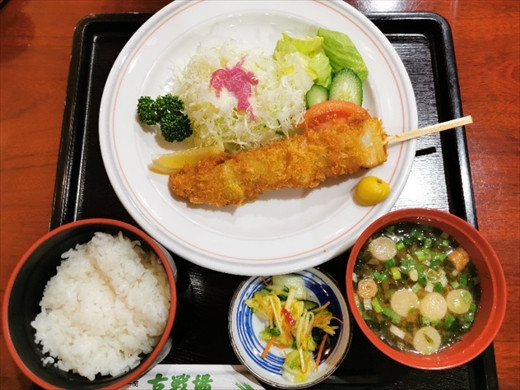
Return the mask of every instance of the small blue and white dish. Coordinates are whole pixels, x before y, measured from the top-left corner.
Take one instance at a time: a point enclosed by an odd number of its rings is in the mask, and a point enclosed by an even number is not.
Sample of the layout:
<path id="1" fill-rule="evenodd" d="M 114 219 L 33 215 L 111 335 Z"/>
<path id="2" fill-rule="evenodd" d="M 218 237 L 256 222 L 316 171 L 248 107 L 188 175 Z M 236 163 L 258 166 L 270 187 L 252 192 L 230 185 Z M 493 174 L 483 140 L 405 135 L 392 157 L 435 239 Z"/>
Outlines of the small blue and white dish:
<path id="1" fill-rule="evenodd" d="M 345 299 L 337 284 L 330 276 L 319 270 L 313 268 L 293 273 L 303 278 L 307 292 L 307 298 L 322 305 L 330 301 L 328 308 L 332 313 L 334 317 L 341 320 L 334 323 L 339 326 L 335 335 L 331 337 L 331 343 L 324 353 L 318 369 L 311 374 L 307 381 L 300 383 L 292 382 L 282 376 L 282 366 L 288 351 L 272 346 L 264 359 L 261 355 L 266 346 L 266 342 L 261 339 L 259 333 L 266 328 L 266 323 L 253 313 L 250 307 L 246 305 L 245 301 L 253 296 L 255 292 L 265 287 L 271 281 L 270 277 L 253 276 L 241 283 L 237 289 L 232 299 L 229 313 L 229 335 L 235 353 L 243 365 L 259 380 L 271 386 L 284 389 L 300 389 L 312 386 L 322 381 L 332 374 L 343 361 L 348 351 L 351 341 L 352 330 L 350 317 Z"/>

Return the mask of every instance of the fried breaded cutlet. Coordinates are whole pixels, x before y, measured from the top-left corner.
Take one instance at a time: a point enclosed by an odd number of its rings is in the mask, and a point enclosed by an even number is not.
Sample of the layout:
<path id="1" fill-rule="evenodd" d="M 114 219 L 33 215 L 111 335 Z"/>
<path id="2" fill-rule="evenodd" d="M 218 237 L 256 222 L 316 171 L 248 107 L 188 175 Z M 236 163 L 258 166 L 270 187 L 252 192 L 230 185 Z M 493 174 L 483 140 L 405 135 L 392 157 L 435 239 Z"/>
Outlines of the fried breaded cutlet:
<path id="1" fill-rule="evenodd" d="M 355 115 L 347 119 L 339 120 L 317 128 L 308 128 L 301 134 L 271 143 L 265 146 L 232 154 L 224 153 L 209 157 L 195 164 L 186 166 L 180 170 L 171 174 L 169 180 L 169 187 L 172 193 L 195 204 L 210 204 L 218 207 L 232 205 L 238 206 L 258 198 L 264 191 L 286 188 L 312 188 L 317 186 L 328 178 L 354 173 L 363 168 L 371 168 L 381 164 L 387 160 L 386 135 L 379 119 Z"/>

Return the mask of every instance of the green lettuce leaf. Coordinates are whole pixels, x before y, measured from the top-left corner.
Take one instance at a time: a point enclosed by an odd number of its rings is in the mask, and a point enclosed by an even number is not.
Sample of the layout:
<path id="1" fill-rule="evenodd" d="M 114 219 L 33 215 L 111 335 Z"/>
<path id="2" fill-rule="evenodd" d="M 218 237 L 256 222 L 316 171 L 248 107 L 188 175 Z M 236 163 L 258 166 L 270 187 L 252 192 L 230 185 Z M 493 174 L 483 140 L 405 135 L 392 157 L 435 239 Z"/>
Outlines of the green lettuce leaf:
<path id="1" fill-rule="evenodd" d="M 337 72 L 344 68 L 351 68 L 358 76 L 362 82 L 365 81 L 368 76 L 368 70 L 364 61 L 361 55 L 352 41 L 348 36 L 343 33 L 320 28 L 317 33 L 317 36 L 323 39 L 322 45 L 321 46 L 329 60 L 333 72 Z"/>
<path id="2" fill-rule="evenodd" d="M 289 73 L 294 69 L 295 63 L 300 63 L 316 84 L 322 85 L 327 88 L 331 85 L 332 69 L 329 62 L 329 58 L 325 54 L 322 47 L 323 38 L 319 37 L 307 37 L 304 39 L 297 39 L 283 33 L 281 39 L 277 42 L 274 54 L 274 58 L 281 64 L 285 72 Z"/>

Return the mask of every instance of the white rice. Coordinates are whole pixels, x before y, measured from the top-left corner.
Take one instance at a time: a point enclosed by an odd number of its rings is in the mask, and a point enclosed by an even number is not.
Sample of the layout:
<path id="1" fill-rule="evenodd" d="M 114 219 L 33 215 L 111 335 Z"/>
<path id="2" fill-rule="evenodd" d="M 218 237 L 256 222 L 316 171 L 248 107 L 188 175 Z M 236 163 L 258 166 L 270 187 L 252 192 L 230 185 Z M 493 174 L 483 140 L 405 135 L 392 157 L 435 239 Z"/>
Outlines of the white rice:
<path id="1" fill-rule="evenodd" d="M 57 274 L 47 282 L 40 305 L 42 309 L 31 324 L 36 330 L 35 341 L 41 344 L 46 357 L 42 361 L 46 364 L 50 363 L 66 371 L 71 370 L 91 380 L 95 378 L 96 374 L 118 376 L 137 366 L 140 361 L 139 354 L 151 352 L 163 333 L 167 321 L 170 304 L 169 284 L 164 268 L 155 254 L 145 252 L 138 241 L 131 241 L 120 233 L 114 236 L 104 233 L 96 233 L 92 240 L 62 254 L 63 261 L 57 268 Z"/>

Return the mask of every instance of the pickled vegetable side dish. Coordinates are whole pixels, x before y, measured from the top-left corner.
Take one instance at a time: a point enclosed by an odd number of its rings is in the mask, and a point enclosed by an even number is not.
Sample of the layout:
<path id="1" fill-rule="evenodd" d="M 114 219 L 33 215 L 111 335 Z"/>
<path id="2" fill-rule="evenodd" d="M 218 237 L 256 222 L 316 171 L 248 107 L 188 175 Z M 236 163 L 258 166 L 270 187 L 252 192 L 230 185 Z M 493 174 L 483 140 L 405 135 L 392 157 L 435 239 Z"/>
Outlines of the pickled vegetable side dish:
<path id="1" fill-rule="evenodd" d="M 367 325 L 384 341 L 392 347 L 402 351 L 424 354 L 430 354 L 445 349 L 459 340 L 472 326 L 478 307 L 481 292 L 477 272 L 467 252 L 457 243 L 455 239 L 439 229 L 417 223 L 403 222 L 386 227 L 370 237 L 361 250 L 355 265 L 353 279 L 356 303 Z"/>
<path id="2" fill-rule="evenodd" d="M 245 301 L 246 305 L 252 309 L 253 313 L 266 323 L 266 327 L 259 334 L 260 339 L 267 342 L 261 358 L 266 357 L 270 350 L 274 347 L 283 351 L 285 358 L 282 368 L 281 375 L 290 382 L 299 383 L 307 381 L 312 373 L 317 370 L 330 345 L 330 338 L 336 334 L 341 319 L 335 318 L 328 308 L 330 301 L 322 305 L 308 298 L 304 280 L 301 276 L 293 274 L 272 276 L 271 283 L 264 288 L 254 293 L 253 297 Z"/>

